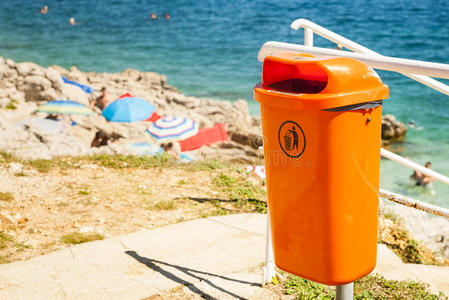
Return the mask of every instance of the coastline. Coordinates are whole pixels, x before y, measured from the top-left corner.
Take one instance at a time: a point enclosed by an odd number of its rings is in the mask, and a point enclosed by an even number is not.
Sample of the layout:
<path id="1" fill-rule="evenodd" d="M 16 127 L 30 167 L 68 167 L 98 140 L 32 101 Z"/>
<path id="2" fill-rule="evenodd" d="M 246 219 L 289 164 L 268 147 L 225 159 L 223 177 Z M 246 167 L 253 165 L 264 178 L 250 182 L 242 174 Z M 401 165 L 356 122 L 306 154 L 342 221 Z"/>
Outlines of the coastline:
<path id="1" fill-rule="evenodd" d="M 199 123 L 200 128 L 210 127 L 217 123 L 225 123 L 230 140 L 228 143 L 203 147 L 198 151 L 201 158 L 219 157 L 225 160 L 253 163 L 259 161 L 260 154 L 258 150 L 261 135 L 260 118 L 249 114 L 247 101 L 238 100 L 233 103 L 222 101 L 185 96 L 174 87 L 167 85 L 166 76 L 151 72 L 140 72 L 131 68 L 119 73 L 103 73 L 83 72 L 74 67 L 67 70 L 55 65 L 45 68 L 30 62 L 16 63 L 9 59 L 0 58 L 0 102 L 1 110 L 0 149 L 28 159 L 47 158 L 58 156 L 76 156 L 102 153 L 113 154 L 130 154 L 127 150 L 119 145 L 134 142 L 151 142 L 150 136 L 144 132 L 149 122 L 119 123 L 108 122 L 99 114 L 90 117 L 78 116 L 68 116 L 64 118 L 66 131 L 58 137 L 50 136 L 38 128 L 31 126 L 25 130 L 17 128 L 17 123 L 31 117 L 33 112 L 39 105 L 51 100 L 60 99 L 69 99 L 86 105 L 98 96 L 102 87 L 106 87 L 115 97 L 130 91 L 135 96 L 145 99 L 156 107 L 156 112 L 163 116 L 172 115 L 191 118 Z M 96 132 L 101 130 L 118 142 L 97 148 L 91 148 L 90 144 Z M 63 82 L 61 76 L 91 87 L 97 91 L 89 95 L 77 87 Z M 66 126 L 75 121 L 78 126 Z"/>

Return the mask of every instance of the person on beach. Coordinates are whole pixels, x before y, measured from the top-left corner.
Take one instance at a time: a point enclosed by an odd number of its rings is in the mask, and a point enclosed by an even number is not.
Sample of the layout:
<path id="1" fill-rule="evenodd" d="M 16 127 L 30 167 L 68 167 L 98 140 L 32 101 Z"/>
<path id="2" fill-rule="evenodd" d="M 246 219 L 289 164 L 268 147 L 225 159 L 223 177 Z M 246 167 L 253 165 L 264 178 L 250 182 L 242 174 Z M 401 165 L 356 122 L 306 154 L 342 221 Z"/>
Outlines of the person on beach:
<path id="1" fill-rule="evenodd" d="M 96 106 L 102 110 L 104 110 L 107 105 L 114 101 L 114 97 L 110 94 L 107 91 L 106 87 L 103 87 L 101 90 L 102 95 L 98 97 L 93 101 L 91 102 L 89 108 L 91 108 L 91 109 L 95 106 Z"/>
<path id="2" fill-rule="evenodd" d="M 62 116 L 58 114 L 49 114 L 45 119 L 51 120 L 58 121 L 62 120 Z"/>
<path id="3" fill-rule="evenodd" d="M 42 7 L 40 11 L 41 13 L 42 14 L 46 14 L 48 11 L 48 5 L 47 7 L 46 5 Z"/>
<path id="4" fill-rule="evenodd" d="M 435 178 L 431 177 L 420 172 L 416 170 L 415 170 L 413 174 L 409 177 L 417 182 L 414 184 L 417 186 L 421 186 L 425 187 L 435 180 Z M 426 168 L 431 169 L 432 164 L 431 163 L 429 160 L 425 165 Z"/>
<path id="5" fill-rule="evenodd" d="M 179 159 L 181 154 L 181 149 L 179 143 L 175 142 L 170 142 L 168 143 L 164 143 L 160 144 L 160 146 L 164 151 L 166 153 L 172 156 L 176 159 Z"/>
<path id="6" fill-rule="evenodd" d="M 109 139 L 110 139 L 108 135 L 102 130 L 98 131 L 97 131 L 95 136 L 91 143 L 91 147 L 99 147 L 103 146 L 108 145 Z"/>
<path id="7" fill-rule="evenodd" d="M 166 20 L 170 20 L 170 16 L 169 13 L 165 13 L 165 18 Z"/>
<path id="8" fill-rule="evenodd" d="M 150 17 L 150 19 L 155 20 L 153 19 L 157 19 L 157 15 L 153 12 L 151 12 Z"/>

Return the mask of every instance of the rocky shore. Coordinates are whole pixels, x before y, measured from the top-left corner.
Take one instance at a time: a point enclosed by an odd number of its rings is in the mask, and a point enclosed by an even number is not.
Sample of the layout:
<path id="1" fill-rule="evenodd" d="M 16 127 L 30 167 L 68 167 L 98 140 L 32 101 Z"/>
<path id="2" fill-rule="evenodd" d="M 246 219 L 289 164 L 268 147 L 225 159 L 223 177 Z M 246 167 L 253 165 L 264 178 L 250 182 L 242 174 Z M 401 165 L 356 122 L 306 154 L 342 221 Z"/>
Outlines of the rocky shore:
<path id="1" fill-rule="evenodd" d="M 184 116 L 199 122 L 200 127 L 209 127 L 217 123 L 225 123 L 231 142 L 202 147 L 198 152 L 199 157 L 220 157 L 220 159 L 244 162 L 255 162 L 260 159 L 261 131 L 260 117 L 249 114 L 247 101 L 243 100 L 231 102 L 185 96 L 174 87 L 167 85 L 166 76 L 151 72 L 140 72 L 131 68 L 116 74 L 83 72 L 74 67 L 67 70 L 56 65 L 45 68 L 30 62 L 17 63 L 0 57 L 0 150 L 11 152 L 20 157 L 30 159 L 43 158 L 47 159 L 57 156 L 76 156 L 103 153 L 130 154 L 125 146 L 127 143 L 151 141 L 149 135 L 145 133 L 148 122 L 120 123 L 110 123 L 103 118 L 98 110 L 96 115 L 87 117 L 83 116 L 66 116 L 63 121 L 64 127 L 62 134 L 50 134 L 38 126 L 34 126 L 32 122 L 22 126 L 17 126 L 30 118 L 42 118 L 46 115 L 37 116 L 33 114 L 37 107 L 47 101 L 58 99 L 70 99 L 86 105 L 98 96 L 102 87 L 106 87 L 111 94 L 117 96 L 129 92 L 154 104 L 158 114 Z M 387 115 L 382 124 L 382 136 L 385 141 L 397 139 L 405 135 L 406 127 L 391 116 Z M 91 141 L 99 131 L 105 133 L 109 140 L 108 145 L 91 148 Z M 96 92 L 88 94 L 76 86 L 64 83 L 61 76 L 94 88 Z M 75 121 L 78 126 L 69 126 Z"/>
<path id="2" fill-rule="evenodd" d="M 66 70 L 58 66 L 45 68 L 29 62 L 19 63 L 0 57 L 0 120 L 0 150 L 11 152 L 20 157 L 32 159 L 41 158 L 51 158 L 57 156 L 76 156 L 103 153 L 111 153 L 130 154 L 124 145 L 131 142 L 140 142 L 151 141 L 145 130 L 148 126 L 148 122 L 120 123 L 107 122 L 98 110 L 95 116 L 65 116 L 64 121 L 64 132 L 60 134 L 49 134 L 41 128 L 32 124 L 25 126 L 18 126 L 22 121 L 35 117 L 42 118 L 46 115 L 34 116 L 33 113 L 39 105 L 51 100 L 60 99 L 70 99 L 86 105 L 100 95 L 101 88 L 105 86 L 112 95 L 118 96 L 127 92 L 147 100 L 155 105 L 157 114 L 184 116 L 199 122 L 200 127 L 210 127 L 217 123 L 225 123 L 231 142 L 201 148 L 199 154 L 204 157 L 218 156 L 223 159 L 247 162 L 254 162 L 260 155 L 258 148 L 260 144 L 260 118 L 249 115 L 247 102 L 239 99 L 233 103 L 185 96 L 175 88 L 168 85 L 165 76 L 150 72 L 141 72 L 131 69 L 115 74 L 82 72 L 75 67 Z M 112 142 L 107 145 L 97 148 L 90 147 L 95 134 L 100 131 L 105 132 Z M 76 86 L 64 83 L 61 76 L 93 88 L 97 91 L 89 95 Z M 69 126 L 74 121 L 77 126 Z"/>

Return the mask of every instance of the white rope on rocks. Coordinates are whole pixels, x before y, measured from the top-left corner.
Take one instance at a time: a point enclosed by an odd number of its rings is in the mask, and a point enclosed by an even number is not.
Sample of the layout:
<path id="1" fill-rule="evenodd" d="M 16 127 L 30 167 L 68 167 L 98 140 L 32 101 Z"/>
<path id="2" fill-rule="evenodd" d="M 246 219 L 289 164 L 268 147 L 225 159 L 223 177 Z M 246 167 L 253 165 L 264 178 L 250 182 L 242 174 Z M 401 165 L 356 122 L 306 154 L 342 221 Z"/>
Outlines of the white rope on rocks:
<path id="1" fill-rule="evenodd" d="M 379 192 L 379 196 L 388 200 L 420 210 L 436 215 L 444 217 L 449 219 L 449 209 L 440 207 L 407 197 L 403 195 L 397 194 L 380 188 Z"/>

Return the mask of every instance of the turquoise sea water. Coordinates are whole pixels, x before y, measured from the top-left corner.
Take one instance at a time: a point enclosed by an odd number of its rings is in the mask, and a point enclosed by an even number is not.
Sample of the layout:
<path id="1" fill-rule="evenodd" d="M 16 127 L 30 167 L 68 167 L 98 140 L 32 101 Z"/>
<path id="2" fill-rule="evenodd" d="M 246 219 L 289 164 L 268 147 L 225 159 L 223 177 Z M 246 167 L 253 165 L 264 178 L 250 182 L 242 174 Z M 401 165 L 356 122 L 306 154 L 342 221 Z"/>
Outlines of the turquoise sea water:
<path id="1" fill-rule="evenodd" d="M 32 61 L 44 66 L 55 64 L 68 68 L 74 64 L 83 71 L 116 72 L 130 67 L 145 71 L 153 71 L 167 75 L 169 83 L 178 87 L 185 94 L 233 101 L 241 97 L 249 101 L 252 113 L 258 114 L 258 106 L 252 99 L 252 88 L 261 78 L 261 65 L 256 58 L 260 45 L 269 40 L 302 43 L 302 33 L 289 29 L 289 25 L 295 18 L 307 18 L 365 46 L 386 55 L 445 63 L 449 63 L 449 6 L 443 1 L 267 1 L 263 0 L 243 1 L 142 1 L 115 0 L 111 1 L 56 1 L 6 0 L 0 2 L 0 56 L 19 61 Z M 384 112 L 394 114 L 404 122 L 413 121 L 423 130 L 409 129 L 406 143 L 396 146 L 401 154 L 421 163 L 431 159 L 434 169 L 449 176 L 449 98 L 403 76 L 387 72 L 379 72 L 384 82 L 390 86 L 390 99 L 385 101 Z M 420 188 L 415 188 L 408 180 L 410 170 L 387 161 L 382 161 L 381 185 L 385 188 L 415 196 L 421 199 L 449 207 L 449 187 L 434 182 L 435 196 Z M 316 36 L 315 45 L 325 47 L 336 46 Z M 42 15 L 38 12 L 43 4 L 50 6 L 48 14 Z M 153 11 L 160 17 L 156 20 L 149 20 L 149 14 Z M 79 24 L 72 27 L 68 21 L 73 16 Z M 162 17 L 168 11 L 172 17 L 168 22 Z"/>

